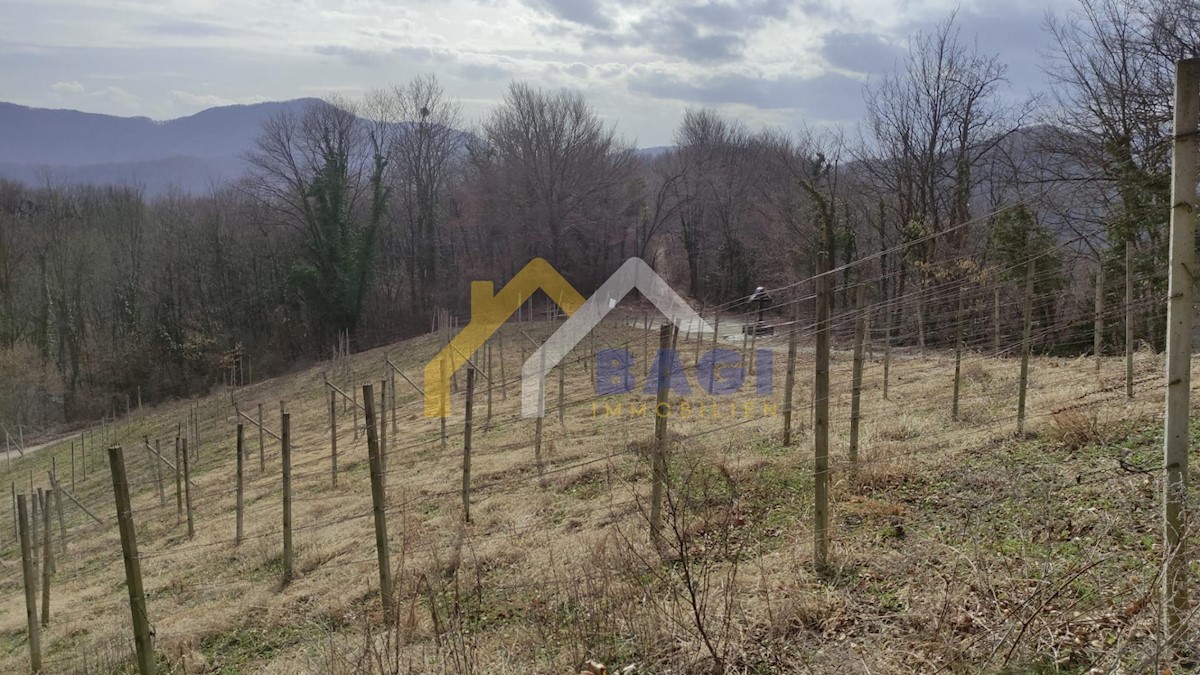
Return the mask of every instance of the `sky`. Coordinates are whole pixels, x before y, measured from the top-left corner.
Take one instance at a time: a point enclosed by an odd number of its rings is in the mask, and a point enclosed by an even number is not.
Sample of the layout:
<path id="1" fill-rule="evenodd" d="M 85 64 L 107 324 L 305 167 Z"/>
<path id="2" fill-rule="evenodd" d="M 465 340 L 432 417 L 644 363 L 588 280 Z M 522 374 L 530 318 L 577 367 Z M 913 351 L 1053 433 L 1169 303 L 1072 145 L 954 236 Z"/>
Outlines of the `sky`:
<path id="1" fill-rule="evenodd" d="M 605 119 L 640 147 L 669 144 L 685 108 L 707 106 L 741 118 L 752 127 L 851 126 L 862 117 L 864 83 L 892 70 L 905 53 L 910 33 L 930 29 L 956 9 L 963 36 L 1008 64 L 1009 96 L 1019 98 L 1046 88 L 1038 57 L 1048 40 L 1041 27 L 1046 11 L 1069 11 L 1073 0 L 367 0 L 1 0 L 0 5 L 0 100 L 31 106 L 169 119 L 219 105 L 337 94 L 353 97 L 371 89 L 404 83 L 417 74 L 435 73 L 450 96 L 459 99 L 468 125 L 483 118 L 515 78 L 546 88 L 569 87 L 581 90 Z"/>

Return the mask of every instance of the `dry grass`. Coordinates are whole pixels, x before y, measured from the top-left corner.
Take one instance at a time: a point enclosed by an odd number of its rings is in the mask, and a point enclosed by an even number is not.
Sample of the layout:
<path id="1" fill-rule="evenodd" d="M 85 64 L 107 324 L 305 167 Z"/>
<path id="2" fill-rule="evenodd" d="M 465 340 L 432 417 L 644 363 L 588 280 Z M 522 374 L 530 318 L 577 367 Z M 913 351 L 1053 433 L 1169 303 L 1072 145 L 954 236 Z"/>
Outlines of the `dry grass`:
<path id="1" fill-rule="evenodd" d="M 812 473 L 808 377 L 797 378 L 796 447 L 779 446 L 780 417 L 731 415 L 727 407 L 670 420 L 672 458 L 665 547 L 647 541 L 651 416 L 607 417 L 580 362 L 568 363 L 565 427 L 552 414 L 545 422 L 545 476 L 539 477 L 533 462 L 532 421 L 518 418 L 519 387 L 494 392 L 492 424 L 483 429 L 485 389 L 477 397 L 471 525 L 460 524 L 461 393 L 454 397 L 449 448 L 440 449 L 437 426 L 402 380 L 396 430 L 388 429 L 389 526 L 397 611 L 394 625 L 382 622 L 364 434 L 354 441 L 348 412 L 339 416 L 339 482 L 330 486 L 326 400 L 320 367 L 235 392 L 240 408 L 253 416 L 262 401 L 270 428 L 278 429 L 278 401 L 285 400 L 293 422 L 297 580 L 281 585 L 279 446 L 267 437 L 265 473 L 258 470 L 257 433 L 248 427 L 246 542 L 233 546 L 233 411 L 228 393 L 200 400 L 200 457 L 195 464 L 196 538 L 188 540 L 171 501 L 160 510 L 141 437 L 169 441 L 187 411 L 184 403 L 144 411 L 116 425 L 131 480 L 146 591 L 161 662 L 174 672 L 354 673 L 576 672 L 588 658 L 603 662 L 611 674 L 634 664 L 638 673 L 756 672 L 1070 672 L 1144 671 L 1155 663 L 1156 475 L 1153 471 L 1159 389 L 1146 384 L 1127 402 L 1120 386 L 1123 363 L 1107 362 L 1098 382 L 1091 360 L 1036 359 L 1030 391 L 1030 438 L 1013 438 L 1017 361 L 968 356 L 959 423 L 949 421 L 951 358 L 896 354 L 889 400 L 882 400 L 880 353 L 866 367 L 860 466 L 846 463 L 850 358 L 838 351 L 833 366 L 833 569 L 821 575 L 811 569 Z M 96 444 L 85 481 L 77 468 L 75 494 L 107 523 L 101 527 L 67 505 L 70 551 L 53 581 L 53 620 L 42 638 L 49 672 L 129 669 L 129 613 L 108 475 Z M 8 528 L 2 528 L 5 575 L 0 582 L 0 671 L 16 672 L 28 664 L 18 558 Z M 432 336 L 354 356 L 342 389 L 384 378 L 384 351 L 414 379 L 438 344 Z M 63 442 L 4 467 L 7 481 L 42 481 L 53 456 L 63 477 L 71 454 Z M 640 359 L 643 334 L 616 323 L 604 327 L 598 346 L 629 345 Z M 505 369 L 511 380 L 520 369 L 516 329 L 505 337 Z M 1159 372 L 1156 356 L 1139 353 L 1138 378 Z M 539 343 L 553 326 L 521 325 Z M 811 354 L 805 352 L 797 372 L 812 372 Z M 547 405 L 556 406 L 557 384 L 551 377 Z M 651 402 L 640 388 L 622 401 Z M 776 367 L 776 401 L 784 368 Z"/>

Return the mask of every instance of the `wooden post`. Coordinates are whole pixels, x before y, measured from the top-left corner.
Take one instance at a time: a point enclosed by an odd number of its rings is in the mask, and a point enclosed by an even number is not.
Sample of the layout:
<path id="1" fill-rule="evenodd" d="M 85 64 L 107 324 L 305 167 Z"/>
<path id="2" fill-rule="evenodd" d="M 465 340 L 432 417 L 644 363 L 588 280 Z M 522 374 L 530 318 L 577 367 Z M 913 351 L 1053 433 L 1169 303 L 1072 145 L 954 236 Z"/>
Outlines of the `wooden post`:
<path id="1" fill-rule="evenodd" d="M 263 405 L 260 401 L 258 404 L 258 428 L 259 446 L 260 468 L 260 472 L 265 472 L 265 461 L 263 415 Z"/>
<path id="2" fill-rule="evenodd" d="M 387 379 L 381 381 L 380 407 L 378 416 L 379 420 L 379 441 L 380 461 L 384 478 L 386 482 L 388 456 L 386 440 L 387 436 L 386 404 L 387 394 Z M 364 424 L 369 424 L 365 419 L 364 413 Z"/>
<path id="3" fill-rule="evenodd" d="M 183 514 L 182 482 L 181 471 L 181 439 L 177 432 L 175 439 L 175 459 L 174 472 L 176 492 L 177 512 L 177 526 Z"/>
<path id="4" fill-rule="evenodd" d="M 188 534 L 188 539 L 194 538 L 194 519 L 191 492 L 190 470 L 188 444 L 188 440 L 185 436 L 182 440 L 181 453 L 182 451 L 183 481 L 184 496 Z"/>
<path id="5" fill-rule="evenodd" d="M 963 289 L 960 285 L 958 290 L 955 319 L 955 359 L 952 402 L 951 417 L 953 421 L 959 421 L 960 386 L 961 382 L 961 368 L 963 348 L 962 322 L 963 318 Z"/>
<path id="6" fill-rule="evenodd" d="M 71 489 L 74 490 L 75 488 L 75 446 L 73 440 L 70 445 L 71 455 L 71 462 L 70 467 Z"/>
<path id="7" fill-rule="evenodd" d="M 143 675 L 153 675 L 155 671 L 154 651 L 147 613 L 134 525 L 122 450 L 119 445 L 108 449 L 120 536 L 123 552 L 125 571 L 131 611 L 139 673 Z M 184 448 L 184 461 L 186 467 L 186 438 Z"/>
<path id="8" fill-rule="evenodd" d="M 539 478 L 544 476 L 544 468 L 542 450 L 542 445 L 545 410 L 545 353 L 543 349 L 540 359 L 540 371 L 538 389 L 538 414 L 535 420 L 535 436 L 534 440 L 535 450 L 535 463 Z M 528 338 L 527 333 L 523 336 Z"/>
<path id="9" fill-rule="evenodd" d="M 888 401 L 889 395 L 892 348 L 894 311 L 894 296 L 896 292 L 895 286 L 886 294 L 884 308 L 884 344 L 883 367 L 882 398 Z"/>
<path id="10" fill-rule="evenodd" d="M 1024 301 L 1022 347 L 1019 383 L 1019 391 L 1017 425 L 1017 434 L 1021 436 L 1024 432 L 1024 425 L 1026 410 L 1029 360 L 1031 344 L 1032 311 L 1034 287 L 1034 277 L 1036 256 L 1030 258 L 1027 264 L 1025 296 Z"/>
<path id="11" fill-rule="evenodd" d="M 856 313 L 852 369 L 851 404 L 849 439 L 849 460 L 851 477 L 856 476 L 858 467 L 859 437 L 859 432 L 861 413 L 861 397 L 866 329 L 866 285 L 860 285 L 855 289 Z"/>
<path id="12" fill-rule="evenodd" d="M 1194 305 L 1194 242 L 1197 201 L 1198 123 L 1200 119 L 1200 58 L 1177 61 L 1174 119 L 1174 141 L 1172 161 L 1172 180 L 1167 321 L 1166 366 L 1167 385 L 1164 436 L 1164 542 L 1165 560 L 1163 578 L 1164 627 L 1168 644 L 1190 644 L 1190 637 L 1182 635 L 1189 615 L 1187 579 L 1187 508 L 1191 354 Z"/>
<path id="13" fill-rule="evenodd" d="M 352 398 L 351 402 L 351 406 L 353 414 L 352 422 L 353 426 L 353 438 L 358 441 L 359 435 L 358 412 L 357 391 L 351 387 L 351 394 Z"/>
<path id="14" fill-rule="evenodd" d="M 505 372 L 505 354 L 503 340 L 504 333 L 502 327 L 497 333 L 500 371 L 501 391 L 501 396 L 505 401 L 507 397 L 507 382 Z"/>
<path id="15" fill-rule="evenodd" d="M 337 434 L 336 411 L 336 392 L 331 390 L 329 393 L 329 416 L 330 430 L 331 452 L 331 472 L 332 486 L 336 488 L 337 484 Z"/>
<path id="16" fill-rule="evenodd" d="M 486 429 L 490 428 L 493 406 L 493 378 L 492 355 L 492 341 L 489 339 L 486 343 L 486 367 L 487 389 L 487 405 L 485 422 L 484 427 Z"/>
<path id="17" fill-rule="evenodd" d="M 364 416 L 366 425 L 374 522 L 380 583 L 380 591 L 385 625 L 389 625 L 393 619 L 391 567 L 386 518 L 386 496 L 383 477 L 384 471 L 380 449 L 375 432 L 375 415 L 371 385 L 366 383 L 363 387 L 363 397 L 365 405 Z"/>
<path id="18" fill-rule="evenodd" d="M 50 479 L 54 497 L 56 511 L 59 524 L 61 553 L 65 560 L 67 549 L 67 543 L 65 521 L 62 505 L 62 491 L 56 475 L 51 474 Z"/>
<path id="19" fill-rule="evenodd" d="M 667 357 L 672 339 L 673 324 L 666 322 L 660 327 L 657 390 L 655 410 L 655 447 L 652 465 L 652 484 L 650 526 L 651 541 L 657 547 L 662 543 L 661 530 L 661 513 L 664 489 L 667 478 L 667 445 L 668 417 L 670 412 L 669 393 L 671 359 Z"/>
<path id="20" fill-rule="evenodd" d="M 1125 368 L 1126 394 L 1127 398 L 1133 399 L 1133 365 L 1134 343 L 1133 314 L 1133 239 L 1127 239 L 1125 243 L 1125 341 Z"/>
<path id="21" fill-rule="evenodd" d="M 39 488 L 39 497 L 42 503 L 43 551 L 42 586 L 41 626 L 48 626 L 50 617 L 50 586 L 51 576 L 55 569 L 52 540 L 50 497 L 48 492 Z"/>
<path id="22" fill-rule="evenodd" d="M 788 348 L 784 395 L 783 430 L 783 445 L 788 446 L 792 444 L 792 431 L 795 371 L 797 352 L 797 343 L 799 322 L 797 311 L 793 311 L 793 316 L 788 334 Z"/>
<path id="23" fill-rule="evenodd" d="M 244 460 L 244 425 L 239 421 L 236 430 L 236 517 L 235 546 L 240 546 L 244 532 L 244 484 L 243 480 Z"/>
<path id="24" fill-rule="evenodd" d="M 443 393 L 439 395 L 440 403 L 440 444 L 443 451 L 447 448 L 447 427 L 448 405 L 448 394 Z M 439 368 L 443 387 L 445 386 L 447 371 L 445 359 L 439 359 Z"/>
<path id="25" fill-rule="evenodd" d="M 21 546 L 22 568 L 25 596 L 28 637 L 32 672 L 41 673 L 40 627 L 38 621 L 38 612 L 36 594 L 36 574 L 33 563 L 30 519 L 25 494 L 16 496 L 19 527 L 19 535 Z"/>
<path id="26" fill-rule="evenodd" d="M 647 314 L 643 314 L 643 321 L 642 344 L 643 378 L 648 377 L 649 357 L 649 318 Z"/>
<path id="27" fill-rule="evenodd" d="M 1001 314 L 1000 289 L 998 286 L 993 289 L 993 353 L 998 357 L 1001 352 Z"/>
<path id="28" fill-rule="evenodd" d="M 565 431 L 565 363 L 561 363 L 557 366 L 558 374 L 558 420 L 561 426 Z"/>
<path id="29" fill-rule="evenodd" d="M 470 510 L 471 470 L 471 454 L 473 423 L 473 398 L 476 374 L 474 365 L 468 364 L 466 379 L 466 396 L 464 412 L 463 448 L 462 467 L 462 483 L 461 492 L 463 511 L 463 522 L 471 523 Z"/>
<path id="30" fill-rule="evenodd" d="M 151 462 L 154 466 L 156 486 L 160 508 L 166 506 L 162 472 L 161 463 L 158 458 L 161 457 L 161 447 L 160 440 L 156 438 L 154 451 L 157 457 L 151 458 Z"/>
<path id="31" fill-rule="evenodd" d="M 1095 276 L 1094 318 L 1093 335 L 1093 351 L 1095 359 L 1095 369 L 1098 373 L 1101 368 L 1101 359 L 1103 344 L 1103 338 L 1104 322 L 1103 318 L 1104 306 L 1104 269 L 1102 256 L 1097 254 L 1097 268 Z"/>
<path id="32" fill-rule="evenodd" d="M 828 567 L 828 531 L 829 509 L 828 499 L 829 479 L 829 425 L 830 289 L 828 253 L 821 251 L 818 255 L 818 270 L 816 308 L 817 329 L 815 350 L 814 407 L 814 550 L 813 559 L 815 569 L 821 574 Z"/>
<path id="33" fill-rule="evenodd" d="M 40 525 L 41 519 L 40 514 L 41 504 L 41 500 L 34 487 L 31 473 L 30 478 L 30 496 L 33 502 L 32 507 L 32 525 L 31 529 L 33 542 L 33 552 L 35 571 L 39 563 L 40 549 Z"/>
<path id="34" fill-rule="evenodd" d="M 13 511 L 14 533 L 16 542 L 20 543 L 20 528 L 17 504 L 17 494 L 15 488 L 15 480 L 11 483 L 12 505 Z"/>
<path id="35" fill-rule="evenodd" d="M 283 501 L 283 584 L 288 584 L 294 579 L 293 564 L 293 555 L 291 499 L 290 420 L 290 414 L 285 412 L 281 417 L 281 448 L 282 479 Z M 358 403 L 353 400 L 355 409 Z"/>

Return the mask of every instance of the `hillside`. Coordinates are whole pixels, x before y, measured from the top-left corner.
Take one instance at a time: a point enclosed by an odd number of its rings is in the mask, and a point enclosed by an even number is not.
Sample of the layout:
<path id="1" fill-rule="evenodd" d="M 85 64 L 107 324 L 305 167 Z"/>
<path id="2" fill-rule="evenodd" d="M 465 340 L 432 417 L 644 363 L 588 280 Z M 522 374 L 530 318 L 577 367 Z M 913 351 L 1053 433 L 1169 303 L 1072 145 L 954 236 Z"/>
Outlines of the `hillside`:
<path id="1" fill-rule="evenodd" d="M 317 99 L 299 99 L 288 101 L 216 107 L 173 120 L 157 121 L 142 117 L 129 118 L 67 110 L 40 109 L 0 102 L 0 176 L 37 184 L 44 182 L 47 175 L 62 182 L 102 184 L 124 182 L 144 183 L 153 195 L 172 185 L 187 191 L 204 192 L 211 186 L 214 177 L 226 180 L 237 178 L 246 168 L 240 157 L 251 148 L 265 120 L 282 110 L 299 110 Z"/>
<path id="2" fill-rule="evenodd" d="M 390 628 L 382 623 L 365 433 L 353 434 L 351 409 L 338 402 L 338 486 L 331 477 L 327 377 L 344 391 L 386 379 L 388 357 L 415 381 L 444 336 L 431 335 L 199 400 L 143 410 L 111 425 L 111 438 L 124 448 L 147 603 L 160 665 L 173 672 L 351 673 L 356 672 L 574 672 L 585 659 L 603 661 L 613 672 L 696 673 L 711 670 L 717 653 L 727 672 L 1086 672 L 1109 672 L 1154 658 L 1155 590 L 1158 561 L 1157 478 L 1160 357 L 1138 353 L 1136 398 L 1125 401 L 1122 360 L 1105 360 L 1098 375 L 1091 359 L 1033 359 L 1028 435 L 1013 436 L 1018 360 L 977 352 L 966 355 L 960 420 L 949 418 L 951 354 L 895 352 L 887 401 L 882 396 L 882 352 L 872 350 L 864 374 L 862 449 L 858 465 L 847 462 L 851 355 L 838 343 L 832 368 L 832 566 L 823 574 L 812 568 L 811 346 L 802 342 L 797 367 L 797 443 L 781 446 L 780 417 L 763 413 L 763 403 L 782 409 L 785 351 L 781 335 L 758 343 L 774 352 L 773 393 L 752 401 L 749 417 L 700 393 L 691 374 L 693 412 L 668 418 L 671 454 L 663 549 L 649 546 L 646 517 L 654 420 L 648 415 L 607 416 L 605 405 L 653 405 L 653 394 L 639 393 L 598 399 L 581 348 L 566 359 L 563 424 L 557 418 L 557 383 L 550 377 L 542 477 L 531 447 L 535 422 L 518 417 L 520 361 L 556 327 L 550 323 L 510 323 L 495 345 L 491 405 L 483 377 L 476 393 L 470 525 L 460 524 L 464 375 L 453 398 L 447 449 L 413 388 L 397 377 L 397 412 L 386 411 L 387 511 L 397 619 Z M 48 672 L 132 672 L 130 614 L 102 428 L 88 431 L 86 478 L 79 455 L 70 474 L 70 437 L 4 464 L 0 478 L 24 493 L 56 464 L 59 478 L 103 523 L 64 503 L 68 549 L 51 580 L 51 619 L 41 638 Z M 261 471 L 258 431 L 247 424 L 245 541 L 235 545 L 235 404 L 278 432 L 281 404 L 291 417 L 296 579 L 285 586 L 282 580 L 280 444 L 267 434 Z M 7 572 L 0 583 L 0 670 L 17 673 L 28 666 L 23 590 L 11 521 L 0 517 L 0 554 Z M 160 506 L 152 460 L 141 439 L 160 442 L 168 459 L 190 409 L 197 413 L 199 446 L 192 464 L 195 537 L 177 513 L 172 476 L 166 475 L 165 506 Z M 597 334 L 596 345 L 645 353 L 653 334 L 612 315 Z M 702 346 L 685 334 L 678 347 L 686 365 Z M 740 336 L 728 335 L 721 344 L 740 349 Z"/>

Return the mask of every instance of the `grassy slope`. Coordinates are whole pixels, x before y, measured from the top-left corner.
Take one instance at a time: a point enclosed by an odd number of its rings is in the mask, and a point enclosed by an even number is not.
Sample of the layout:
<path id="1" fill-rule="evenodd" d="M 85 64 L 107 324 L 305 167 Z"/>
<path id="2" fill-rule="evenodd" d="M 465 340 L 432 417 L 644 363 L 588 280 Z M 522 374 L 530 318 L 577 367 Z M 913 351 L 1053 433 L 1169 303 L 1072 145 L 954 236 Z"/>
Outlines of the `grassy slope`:
<path id="1" fill-rule="evenodd" d="M 941 354 L 895 360 L 890 401 L 880 398 L 880 353 L 867 365 L 861 466 L 854 473 L 846 463 L 850 362 L 840 351 L 833 366 L 833 571 L 821 577 L 811 571 L 812 482 L 810 437 L 802 430 L 793 449 L 779 446 L 780 418 L 674 417 L 666 552 L 661 556 L 645 543 L 650 417 L 607 418 L 592 408 L 592 384 L 580 361 L 568 361 L 566 428 L 546 419 L 547 474 L 539 486 L 532 450 L 533 421 L 518 418 L 519 388 L 495 394 L 492 424 L 484 429 L 485 395 L 477 395 L 472 525 L 460 528 L 461 394 L 454 397 L 450 447 L 441 451 L 435 421 L 424 419 L 417 395 L 400 380 L 399 433 L 389 432 L 389 520 L 399 619 L 393 631 L 381 631 L 365 435 L 352 439 L 349 410 L 339 416 L 339 486 L 331 487 L 328 456 L 328 401 L 322 392 L 322 367 L 237 391 L 243 412 L 264 403 L 268 427 L 278 430 L 278 402 L 284 399 L 292 418 L 298 580 L 281 587 L 279 444 L 267 437 L 265 474 L 258 470 L 257 433 L 247 428 L 246 542 L 233 546 L 234 415 L 227 395 L 200 400 L 201 446 L 195 467 L 196 536 L 189 541 L 169 495 L 167 508 L 159 508 L 143 435 L 170 447 L 188 404 L 161 406 L 122 420 L 114 430 L 129 464 L 145 587 L 161 660 L 179 672 L 355 672 L 371 667 L 407 672 L 470 671 L 471 665 L 501 665 L 506 672 L 567 672 L 588 657 L 649 672 L 699 672 L 719 654 L 728 670 L 743 672 L 850 672 L 1086 670 L 1093 662 L 1134 664 L 1152 651 L 1159 490 L 1153 468 L 1159 458 L 1157 357 L 1139 354 L 1138 397 L 1127 403 L 1120 385 L 1124 364 L 1107 361 L 1098 381 L 1091 360 L 1037 359 L 1034 364 L 1029 438 L 1013 438 L 1017 361 L 967 357 L 961 422 L 949 420 L 951 361 Z M 77 466 L 75 494 L 107 523 L 97 526 L 67 503 L 70 551 L 52 582 L 52 621 L 42 640 L 49 673 L 91 667 L 128 670 L 131 631 L 109 476 L 97 443 L 86 481 Z M 20 563 L 7 521 L 0 521 L 4 574 L 0 585 L 0 671 L 16 672 L 28 665 Z M 383 379 L 385 350 L 414 380 L 439 343 L 430 336 L 354 356 L 348 386 Z M 53 457 L 69 483 L 67 444 L 62 443 L 3 466 L 0 481 L 42 484 Z M 520 369 L 519 329 L 540 343 L 552 325 L 509 326 L 503 355 L 510 381 Z M 802 350 L 798 371 L 798 426 L 807 427 L 812 361 Z M 599 346 L 643 345 L 642 332 L 615 323 L 602 329 Z M 554 405 L 558 387 L 551 376 L 548 404 Z M 773 379 L 782 389 L 782 353 Z"/>

